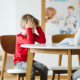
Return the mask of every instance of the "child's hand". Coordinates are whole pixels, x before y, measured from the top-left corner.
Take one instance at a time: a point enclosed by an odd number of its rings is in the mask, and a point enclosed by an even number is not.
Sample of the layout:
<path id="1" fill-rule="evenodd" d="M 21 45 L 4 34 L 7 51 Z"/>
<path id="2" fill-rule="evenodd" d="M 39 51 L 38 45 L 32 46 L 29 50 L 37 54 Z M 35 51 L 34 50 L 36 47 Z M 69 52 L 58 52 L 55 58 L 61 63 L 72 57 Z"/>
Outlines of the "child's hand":
<path id="1" fill-rule="evenodd" d="M 60 24 L 59 23 L 59 21 L 57 21 L 56 25 Z"/>
<path id="2" fill-rule="evenodd" d="M 33 25 L 33 20 L 31 19 L 30 18 L 26 24 L 26 28 L 32 28 L 34 24 Z"/>
<path id="3" fill-rule="evenodd" d="M 40 23 L 38 19 L 35 20 L 39 23 L 38 24 L 36 27 L 40 26 Z"/>
<path id="4" fill-rule="evenodd" d="M 39 20 L 37 20 L 38 22 L 38 26 L 40 26 L 40 24 Z"/>

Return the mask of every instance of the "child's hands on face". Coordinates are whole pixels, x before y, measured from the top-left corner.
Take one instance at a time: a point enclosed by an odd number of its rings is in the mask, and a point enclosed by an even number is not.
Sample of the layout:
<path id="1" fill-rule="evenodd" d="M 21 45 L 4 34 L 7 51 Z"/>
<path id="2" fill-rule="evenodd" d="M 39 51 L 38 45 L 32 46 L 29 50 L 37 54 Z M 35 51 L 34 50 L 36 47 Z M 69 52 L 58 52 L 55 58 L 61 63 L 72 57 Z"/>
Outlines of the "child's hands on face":
<path id="1" fill-rule="evenodd" d="M 36 28 L 36 26 L 32 19 L 29 19 L 27 23 L 26 24 L 26 28 L 31 28 L 32 29 L 32 33 L 34 33 Z"/>
<path id="2" fill-rule="evenodd" d="M 27 23 L 26 21 L 26 28 L 31 28 L 35 25 L 34 24 L 32 19 L 29 19 Z"/>
<path id="3" fill-rule="evenodd" d="M 40 23 L 38 19 L 35 20 L 39 23 L 38 24 L 36 27 L 39 27 L 40 25 Z"/>
<path id="4" fill-rule="evenodd" d="M 38 22 L 38 26 L 40 26 L 40 24 L 39 20 L 37 20 Z"/>
<path id="5" fill-rule="evenodd" d="M 36 26 L 34 22 L 32 28 L 32 33 L 35 33 Z"/>
<path id="6" fill-rule="evenodd" d="M 36 21 L 38 22 L 38 26 L 36 26 L 32 19 L 29 19 L 27 23 L 26 21 L 26 28 L 32 28 L 32 33 L 34 33 L 36 28 L 39 26 L 40 26 L 39 20 L 37 18 Z"/>

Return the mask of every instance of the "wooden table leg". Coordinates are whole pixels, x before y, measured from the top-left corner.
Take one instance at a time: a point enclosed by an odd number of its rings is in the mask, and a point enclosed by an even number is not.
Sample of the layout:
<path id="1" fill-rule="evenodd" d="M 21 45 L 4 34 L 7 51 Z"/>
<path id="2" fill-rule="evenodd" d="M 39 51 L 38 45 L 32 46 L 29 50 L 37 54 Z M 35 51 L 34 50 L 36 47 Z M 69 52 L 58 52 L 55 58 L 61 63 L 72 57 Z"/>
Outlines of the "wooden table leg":
<path id="1" fill-rule="evenodd" d="M 71 50 L 69 48 L 68 53 L 68 80 L 72 80 L 71 79 L 72 67 L 72 59 Z"/>
<path id="2" fill-rule="evenodd" d="M 59 55 L 59 59 L 58 66 L 61 66 L 62 56 L 63 55 Z M 60 80 L 60 74 L 58 74 L 57 79 L 58 80 Z"/>
<path id="3" fill-rule="evenodd" d="M 79 67 L 80 65 L 80 55 L 78 55 Z"/>
<path id="4" fill-rule="evenodd" d="M 32 65 L 33 59 L 33 53 L 30 53 L 30 49 L 28 49 L 28 56 L 27 63 L 26 76 L 26 80 L 30 80 L 31 78 Z"/>

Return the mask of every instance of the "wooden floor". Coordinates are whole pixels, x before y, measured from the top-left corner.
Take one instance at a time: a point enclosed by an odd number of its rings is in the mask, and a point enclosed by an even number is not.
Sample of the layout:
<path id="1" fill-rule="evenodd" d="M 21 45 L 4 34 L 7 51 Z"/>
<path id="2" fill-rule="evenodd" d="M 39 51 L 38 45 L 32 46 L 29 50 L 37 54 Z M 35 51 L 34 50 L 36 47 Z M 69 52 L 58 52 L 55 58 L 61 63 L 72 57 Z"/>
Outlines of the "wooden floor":
<path id="1" fill-rule="evenodd" d="M 3 79 L 6 80 L 16 80 L 18 79 L 14 79 L 6 78 L 8 79 Z M 62 80 L 68 80 L 66 79 L 59 79 Z M 41 80 L 39 79 L 34 79 L 37 80 Z M 50 80 L 52 79 L 47 79 Z M 55 80 L 57 80 L 56 78 Z"/>
<path id="2" fill-rule="evenodd" d="M 62 80 L 68 80 L 66 79 L 59 79 Z M 39 80 L 41 79 L 37 79 L 35 80 Z M 50 80 L 52 79 L 47 79 Z M 56 78 L 55 80 L 57 80 Z"/>
<path id="3" fill-rule="evenodd" d="M 17 78 L 13 78 L 12 77 L 8 78 L 4 78 L 3 80 L 17 80 Z M 68 76 L 62 76 L 60 80 L 68 80 L 67 77 Z M 34 80 L 40 80 L 40 76 L 34 78 L 37 78 Z M 48 80 L 51 80 L 51 76 L 48 76 Z M 55 80 L 57 80 L 57 75 L 56 78 Z M 26 80 L 25 78 L 24 80 Z M 0 75 L 0 77 L 1 77 L 1 76 Z"/>
<path id="4" fill-rule="evenodd" d="M 3 80 L 17 80 L 17 78 L 13 78 L 12 77 L 8 78 L 4 78 Z M 68 80 L 67 77 L 68 76 L 62 76 L 60 80 Z M 40 76 L 36 77 L 38 76 L 34 77 L 37 79 L 34 80 L 40 80 Z M 48 80 L 51 80 L 51 76 L 48 76 Z M 56 78 L 55 80 L 57 80 L 57 75 Z M 25 78 L 24 80 L 26 80 Z M 1 77 L 1 76 L 0 75 L 0 77 Z M 22 80 L 22 79 L 21 78 L 21 80 Z"/>
<path id="5" fill-rule="evenodd" d="M 2 80 L 18 80 L 15 78 L 5 78 Z M 59 79 L 62 80 L 69 80 L 67 79 Z M 39 79 L 34 79 L 37 80 L 41 80 Z M 52 80 L 50 79 L 49 79 L 47 80 Z M 25 78 L 24 80 L 26 80 Z M 56 78 L 55 80 L 57 80 Z"/>
<path id="6" fill-rule="evenodd" d="M 5 78 L 2 80 L 18 80 L 15 78 Z M 62 80 L 69 80 L 67 79 L 59 79 Z M 36 79 L 34 80 L 41 80 L 38 78 Z M 47 80 L 52 80 L 50 78 Z M 26 80 L 25 78 L 24 80 Z M 57 80 L 56 78 L 55 80 Z"/>

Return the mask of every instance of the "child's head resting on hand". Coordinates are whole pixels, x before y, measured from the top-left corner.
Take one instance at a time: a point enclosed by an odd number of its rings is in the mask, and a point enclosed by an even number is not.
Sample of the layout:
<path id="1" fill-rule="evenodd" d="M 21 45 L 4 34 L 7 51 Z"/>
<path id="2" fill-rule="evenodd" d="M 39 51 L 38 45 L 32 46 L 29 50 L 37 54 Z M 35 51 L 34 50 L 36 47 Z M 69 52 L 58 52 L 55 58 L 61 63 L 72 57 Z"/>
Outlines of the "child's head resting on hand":
<path id="1" fill-rule="evenodd" d="M 21 19 L 20 25 L 22 30 L 22 34 L 25 35 L 26 35 L 26 28 L 32 28 L 32 33 L 36 32 L 35 31 L 35 28 L 39 26 L 39 20 L 34 17 L 33 16 L 29 14 L 26 14 L 22 16 Z"/>

